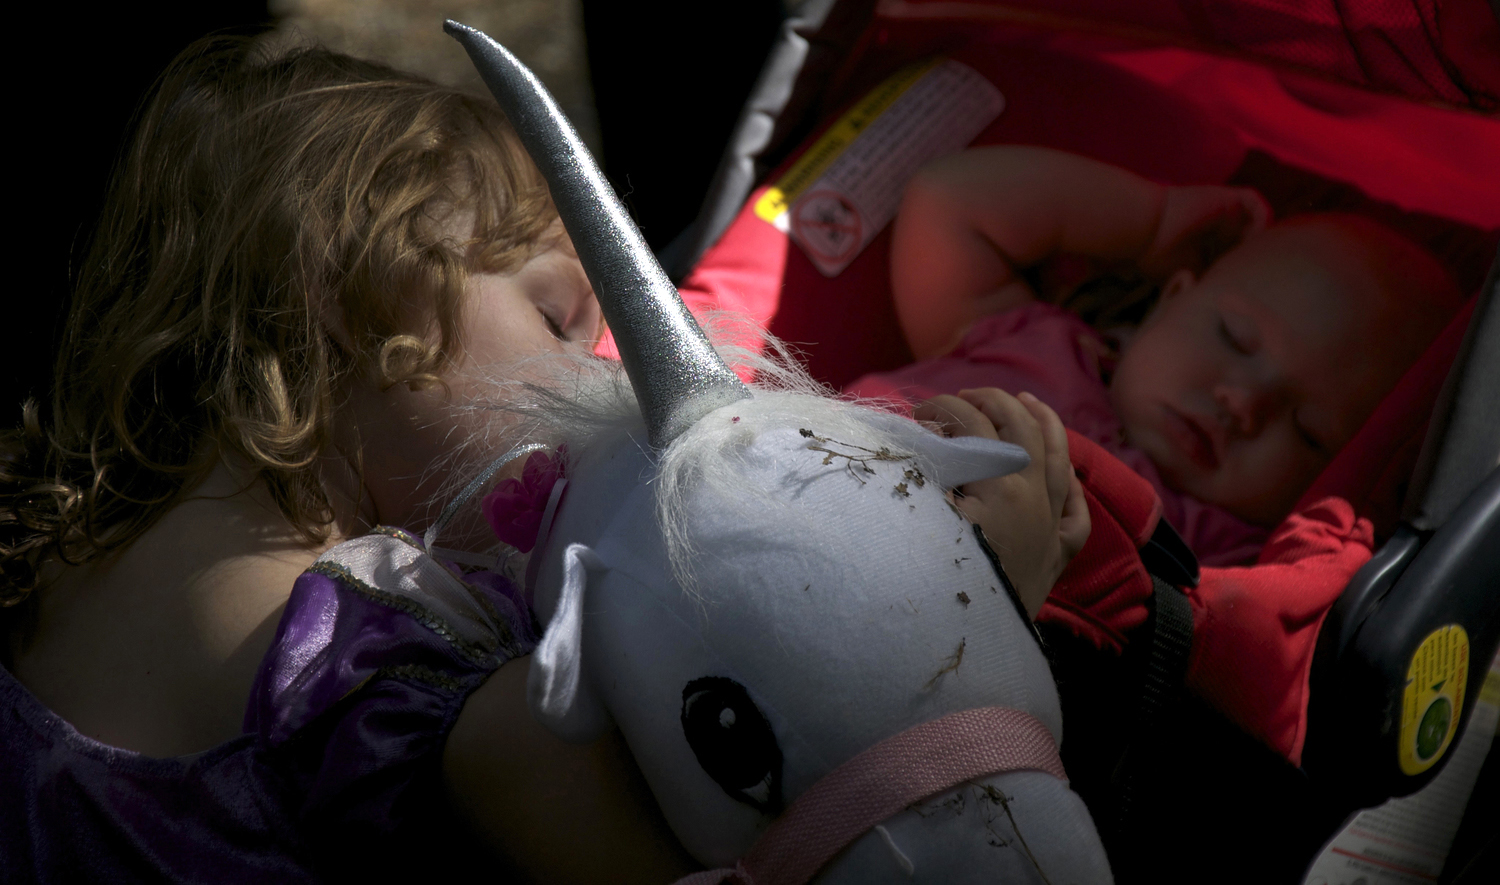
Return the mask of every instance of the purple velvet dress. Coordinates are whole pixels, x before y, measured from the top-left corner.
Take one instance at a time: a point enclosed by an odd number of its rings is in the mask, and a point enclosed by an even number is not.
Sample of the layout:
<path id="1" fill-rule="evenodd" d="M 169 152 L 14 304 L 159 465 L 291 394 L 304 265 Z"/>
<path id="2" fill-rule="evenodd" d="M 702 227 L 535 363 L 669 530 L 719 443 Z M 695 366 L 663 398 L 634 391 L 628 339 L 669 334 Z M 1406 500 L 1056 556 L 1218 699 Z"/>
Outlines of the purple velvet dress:
<path id="1" fill-rule="evenodd" d="M 246 707 L 245 735 L 186 758 L 152 758 L 87 739 L 46 707 L 0 667 L 0 882 L 313 882 L 453 867 L 436 857 L 444 814 L 438 777 L 442 746 L 467 696 L 504 662 L 529 652 L 537 639 L 524 599 L 503 578 L 486 572 L 460 577 L 424 553 L 419 541 L 401 530 L 382 529 L 331 549 L 297 580 Z"/>

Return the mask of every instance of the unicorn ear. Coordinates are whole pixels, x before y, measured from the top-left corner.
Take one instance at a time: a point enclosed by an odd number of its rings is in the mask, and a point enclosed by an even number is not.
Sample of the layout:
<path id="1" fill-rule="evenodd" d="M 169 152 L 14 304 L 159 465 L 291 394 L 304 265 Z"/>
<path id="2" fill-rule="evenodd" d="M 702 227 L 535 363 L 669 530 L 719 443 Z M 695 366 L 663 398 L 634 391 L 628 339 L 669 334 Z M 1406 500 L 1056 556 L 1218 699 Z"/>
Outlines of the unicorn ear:
<path id="1" fill-rule="evenodd" d="M 528 702 L 534 716 L 562 740 L 581 743 L 590 741 L 604 734 L 612 721 L 583 674 L 581 652 L 585 593 L 591 569 L 603 569 L 603 563 L 588 546 L 574 542 L 565 549 L 562 557 L 563 577 L 557 606 L 543 638 L 533 653 L 528 680 Z"/>
<path id="2" fill-rule="evenodd" d="M 882 430 L 893 435 L 903 447 L 908 449 L 936 475 L 931 477 L 941 488 L 954 488 L 976 480 L 1005 475 L 1024 469 L 1030 464 L 1030 456 L 1022 447 L 1011 443 L 979 437 L 943 437 L 904 417 L 881 412 L 871 421 Z"/>

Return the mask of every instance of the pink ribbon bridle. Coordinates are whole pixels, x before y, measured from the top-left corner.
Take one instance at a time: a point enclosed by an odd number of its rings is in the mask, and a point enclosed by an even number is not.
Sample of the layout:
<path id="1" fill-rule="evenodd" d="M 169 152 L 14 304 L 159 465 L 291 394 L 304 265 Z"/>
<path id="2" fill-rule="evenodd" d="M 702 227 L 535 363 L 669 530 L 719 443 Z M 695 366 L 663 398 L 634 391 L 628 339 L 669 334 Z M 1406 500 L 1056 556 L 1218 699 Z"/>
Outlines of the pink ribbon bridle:
<path id="1" fill-rule="evenodd" d="M 907 729 L 874 745 L 834 769 L 796 799 L 769 827 L 734 868 L 704 871 L 680 879 L 675 885 L 714 885 L 730 881 L 742 885 L 804 885 L 833 857 L 869 830 L 918 801 L 980 777 L 1016 770 L 1040 770 L 1067 781 L 1051 732 L 1031 714 L 1010 708 L 988 707 L 954 713 Z"/>

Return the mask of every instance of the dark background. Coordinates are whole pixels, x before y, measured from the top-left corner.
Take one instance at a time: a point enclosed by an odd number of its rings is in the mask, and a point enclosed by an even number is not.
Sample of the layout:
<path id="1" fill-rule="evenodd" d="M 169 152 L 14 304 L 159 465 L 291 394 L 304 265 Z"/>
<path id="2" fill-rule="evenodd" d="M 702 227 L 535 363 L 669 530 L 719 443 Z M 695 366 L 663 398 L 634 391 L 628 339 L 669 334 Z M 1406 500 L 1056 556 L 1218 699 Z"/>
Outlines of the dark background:
<path id="1" fill-rule="evenodd" d="M 8 379 L 3 428 L 19 423 L 19 403 L 28 396 L 45 398 L 70 284 L 72 262 L 81 255 L 101 205 L 104 189 L 135 108 L 155 77 L 181 48 L 209 31 L 270 21 L 265 1 L 221 0 L 184 6 L 176 11 L 164 5 L 145 15 L 141 6 L 102 5 L 85 15 L 57 18 L 28 3 L 12 33 L 14 43 L 41 48 L 12 80 L 16 104 L 11 123 L 11 170 L 15 272 L 10 277 L 0 338 L 0 378 Z"/>
<path id="2" fill-rule="evenodd" d="M 9 380 L 0 428 L 19 424 L 19 405 L 27 396 L 45 400 L 74 265 L 85 249 L 112 168 L 125 142 L 130 120 L 155 77 L 186 44 L 210 31 L 254 29 L 274 24 L 265 1 L 219 0 L 212 3 L 142 6 L 111 5 L 62 20 L 33 7 L 20 11 L 13 35 L 17 43 L 34 43 L 44 52 L 12 81 L 16 102 L 11 124 L 14 261 L 0 336 L 0 378 Z M 660 250 L 694 218 L 728 135 L 783 17 L 782 0 L 661 0 L 640 4 L 611 0 L 584 0 L 584 20 L 606 172 L 626 200 L 652 247 Z"/>

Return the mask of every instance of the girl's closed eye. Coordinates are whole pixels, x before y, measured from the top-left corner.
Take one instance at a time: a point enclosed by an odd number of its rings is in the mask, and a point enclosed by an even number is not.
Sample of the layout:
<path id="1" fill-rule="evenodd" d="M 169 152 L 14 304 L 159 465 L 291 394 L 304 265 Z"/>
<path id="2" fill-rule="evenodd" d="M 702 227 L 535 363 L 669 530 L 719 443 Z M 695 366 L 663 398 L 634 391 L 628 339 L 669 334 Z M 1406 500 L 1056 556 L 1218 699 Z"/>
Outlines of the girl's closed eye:
<path id="1" fill-rule="evenodd" d="M 595 343 L 602 334 L 602 314 L 591 285 L 575 258 L 566 274 L 567 278 L 555 302 L 542 308 L 548 315 L 548 326 L 560 340 L 584 343 Z"/>
<path id="2" fill-rule="evenodd" d="M 600 335 L 601 315 L 591 289 L 586 289 L 570 304 L 560 305 L 555 309 L 544 309 L 544 313 L 549 329 L 559 340 L 584 343 L 597 341 Z"/>
<path id="3" fill-rule="evenodd" d="M 555 340 L 562 342 L 591 342 L 599 338 L 600 312 L 590 287 L 570 280 L 536 299 L 534 305 L 548 331 Z"/>
<path id="4" fill-rule="evenodd" d="M 545 307 L 538 307 L 539 312 L 552 336 L 559 341 L 566 341 L 571 340 L 565 332 L 563 323 L 567 321 L 565 317 L 563 322 L 554 317 L 555 308 Z"/>

